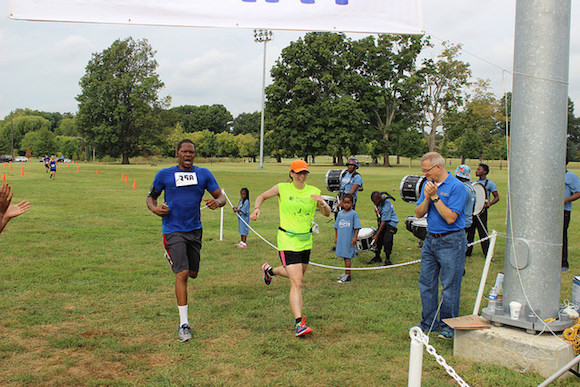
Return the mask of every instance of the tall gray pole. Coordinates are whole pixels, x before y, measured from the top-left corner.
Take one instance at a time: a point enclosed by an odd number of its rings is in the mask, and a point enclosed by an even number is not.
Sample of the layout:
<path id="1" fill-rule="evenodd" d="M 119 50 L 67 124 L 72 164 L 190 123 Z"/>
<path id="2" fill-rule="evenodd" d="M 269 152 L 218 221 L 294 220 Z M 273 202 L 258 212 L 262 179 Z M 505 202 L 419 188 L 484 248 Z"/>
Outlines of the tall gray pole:
<path id="1" fill-rule="evenodd" d="M 10 116 L 11 132 L 11 156 L 13 160 L 15 155 L 14 152 L 14 144 L 13 123 L 12 112 L 10 112 Z"/>
<path id="2" fill-rule="evenodd" d="M 562 245 L 564 184 L 566 141 L 571 0 L 517 0 L 516 9 L 514 65 L 508 216 L 503 306 L 508 315 L 510 302 L 515 301 L 523 304 L 519 320 L 510 324 L 510 320 L 501 322 L 534 330 L 543 329 L 542 319 L 557 317 L 560 300 L 560 276 Z"/>
<path id="3" fill-rule="evenodd" d="M 265 99 L 265 89 L 266 67 L 266 46 L 268 41 L 272 40 L 273 36 L 272 31 L 266 30 L 254 30 L 254 34 L 255 42 L 264 43 L 263 59 L 262 80 L 261 110 L 261 116 L 260 139 L 260 163 L 258 168 L 263 169 L 264 140 L 264 121 Z"/>

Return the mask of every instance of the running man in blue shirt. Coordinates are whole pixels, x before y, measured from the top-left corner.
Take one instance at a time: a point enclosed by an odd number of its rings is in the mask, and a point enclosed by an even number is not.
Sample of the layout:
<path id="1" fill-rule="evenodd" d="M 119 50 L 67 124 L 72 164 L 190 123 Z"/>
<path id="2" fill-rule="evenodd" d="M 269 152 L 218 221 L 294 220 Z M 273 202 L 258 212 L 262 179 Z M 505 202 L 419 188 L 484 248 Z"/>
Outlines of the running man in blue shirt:
<path id="1" fill-rule="evenodd" d="M 334 224 L 335 232 L 336 256 L 344 259 L 345 263 L 345 273 L 338 278 L 338 283 L 347 283 L 351 282 L 351 259 L 357 257 L 356 248 L 356 243 L 361 225 L 358 215 L 352 208 L 353 204 L 353 195 L 348 193 L 344 195 L 342 202 L 343 208 L 338 214 Z"/>
<path id="2" fill-rule="evenodd" d="M 415 210 L 415 216 L 420 219 L 427 213 L 427 234 L 422 247 L 419 286 L 422 304 L 422 320 L 420 326 L 425 332 L 443 327 L 439 337 L 444 338 L 452 338 L 454 334 L 453 330 L 446 324 L 442 322 L 443 319 L 458 317 L 460 300 L 461 285 L 464 269 L 467 242 L 465 234 L 465 222 L 464 211 L 467 194 L 463 183 L 446 171 L 443 157 L 435 152 L 430 152 L 421 157 L 421 165 L 422 171 L 427 180 L 424 185 Z M 437 317 L 438 304 L 439 280 L 442 284 L 440 313 Z"/>
<path id="3" fill-rule="evenodd" d="M 160 170 L 156 175 L 147 198 L 147 205 L 150 211 L 162 218 L 162 229 L 165 254 L 176 276 L 175 285 L 175 291 L 180 318 L 180 323 L 178 331 L 178 341 L 185 342 L 192 338 L 190 325 L 188 319 L 187 286 L 188 278 L 196 278 L 198 274 L 200 261 L 200 250 L 202 246 L 202 225 L 200 217 L 200 204 L 205 191 L 210 192 L 213 198 L 204 200 L 208 207 L 213 210 L 226 204 L 225 198 L 215 178 L 208 169 L 194 166 L 195 148 L 191 140 L 185 139 L 178 144 L 176 155 L 178 159 L 178 165 Z M 165 201 L 158 205 L 157 200 L 163 191 Z"/>

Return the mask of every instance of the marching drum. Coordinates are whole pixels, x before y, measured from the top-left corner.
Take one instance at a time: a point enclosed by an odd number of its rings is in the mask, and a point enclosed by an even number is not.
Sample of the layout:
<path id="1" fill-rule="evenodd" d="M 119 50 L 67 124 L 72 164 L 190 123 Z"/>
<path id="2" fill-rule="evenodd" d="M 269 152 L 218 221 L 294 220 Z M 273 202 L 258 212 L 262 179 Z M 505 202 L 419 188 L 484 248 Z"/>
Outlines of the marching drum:
<path id="1" fill-rule="evenodd" d="M 414 216 L 409 216 L 405 217 L 405 223 L 406 229 L 410 232 L 412 232 L 412 223 L 413 221 L 419 219 Z"/>
<path id="2" fill-rule="evenodd" d="M 336 197 L 325 195 L 321 195 L 322 199 L 330 206 L 332 212 L 334 213 L 338 212 L 338 198 Z M 317 209 L 318 211 L 318 206 Z"/>
<path id="3" fill-rule="evenodd" d="M 473 213 L 473 215 L 478 215 L 482 213 L 485 207 L 485 204 L 487 200 L 487 192 L 484 186 L 480 183 L 473 183 L 473 186 L 475 190 L 476 194 L 476 199 L 474 208 Z"/>
<path id="4" fill-rule="evenodd" d="M 347 172 L 347 169 L 331 169 L 333 170 L 328 170 L 325 176 L 326 187 L 328 191 L 333 192 L 338 192 L 340 189 L 340 184 L 343 177 Z"/>
<path id="5" fill-rule="evenodd" d="M 358 237 L 356 243 L 356 251 L 363 251 L 374 250 L 373 238 L 377 231 L 375 228 L 364 227 L 359 230 Z"/>
<path id="6" fill-rule="evenodd" d="M 413 235 L 419 239 L 423 240 L 426 238 L 427 232 L 427 219 L 428 218 L 424 217 L 423 218 L 417 219 L 413 221 L 411 226 Z"/>
<path id="7" fill-rule="evenodd" d="M 416 202 L 419 198 L 421 193 L 422 187 L 426 180 L 425 176 L 411 175 L 406 175 L 402 180 L 400 186 L 400 194 L 403 201 L 410 202 Z"/>

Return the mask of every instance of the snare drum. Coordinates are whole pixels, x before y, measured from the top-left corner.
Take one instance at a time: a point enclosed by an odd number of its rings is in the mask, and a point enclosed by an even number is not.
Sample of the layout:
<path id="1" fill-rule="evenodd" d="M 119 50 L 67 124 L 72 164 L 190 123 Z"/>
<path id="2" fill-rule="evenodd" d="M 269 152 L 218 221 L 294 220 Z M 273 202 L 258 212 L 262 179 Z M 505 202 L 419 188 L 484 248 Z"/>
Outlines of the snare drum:
<path id="1" fill-rule="evenodd" d="M 365 251 L 374 250 L 375 246 L 373 243 L 373 238 L 377 231 L 374 227 L 362 227 L 359 231 L 356 243 L 356 251 Z"/>
<path id="2" fill-rule="evenodd" d="M 336 197 L 325 195 L 321 195 L 322 199 L 330 206 L 331 210 L 333 213 L 337 213 L 338 211 L 338 198 Z M 317 209 L 318 211 L 318 206 Z"/>
<path id="3" fill-rule="evenodd" d="M 405 223 L 406 229 L 410 232 L 412 232 L 412 222 L 418 219 L 417 217 L 413 216 L 409 216 L 405 217 Z"/>
<path id="4" fill-rule="evenodd" d="M 411 227 L 413 235 L 419 239 L 423 240 L 426 238 L 427 232 L 427 217 L 422 217 L 424 218 L 420 218 L 413 221 Z"/>
<path id="5" fill-rule="evenodd" d="M 473 216 L 481 214 L 485 208 L 485 204 L 487 200 L 487 192 L 484 186 L 480 183 L 473 183 L 473 188 L 475 189 L 476 195 L 476 199 L 474 208 L 473 212 Z"/>
<path id="6" fill-rule="evenodd" d="M 343 177 L 347 172 L 347 169 L 331 169 L 333 170 L 328 170 L 325 176 L 326 187 L 328 191 L 333 192 L 338 192 L 340 189 L 340 184 Z"/>
<path id="7" fill-rule="evenodd" d="M 400 194 L 403 201 L 408 202 L 416 202 L 420 196 L 423 184 L 426 182 L 425 176 L 411 175 L 406 175 L 402 180 L 400 186 Z"/>

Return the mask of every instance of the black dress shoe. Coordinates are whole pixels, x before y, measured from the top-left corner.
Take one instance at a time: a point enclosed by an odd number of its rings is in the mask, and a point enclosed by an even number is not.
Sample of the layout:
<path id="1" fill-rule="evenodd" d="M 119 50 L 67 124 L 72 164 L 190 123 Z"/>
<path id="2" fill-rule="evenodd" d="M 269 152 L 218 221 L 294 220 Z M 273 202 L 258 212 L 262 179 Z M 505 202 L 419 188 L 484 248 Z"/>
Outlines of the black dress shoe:
<path id="1" fill-rule="evenodd" d="M 381 258 L 377 257 L 374 258 L 367 262 L 367 264 L 382 263 L 382 262 Z"/>

